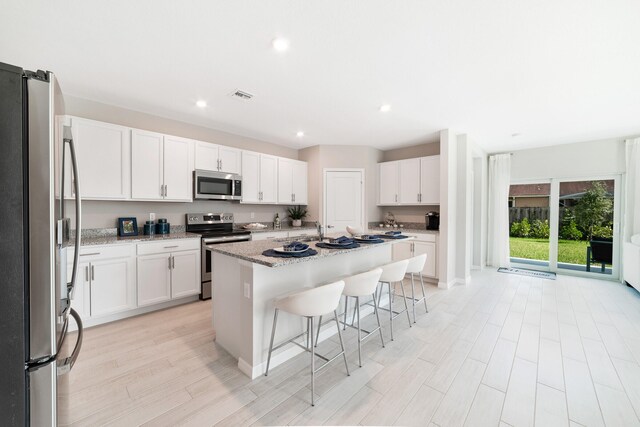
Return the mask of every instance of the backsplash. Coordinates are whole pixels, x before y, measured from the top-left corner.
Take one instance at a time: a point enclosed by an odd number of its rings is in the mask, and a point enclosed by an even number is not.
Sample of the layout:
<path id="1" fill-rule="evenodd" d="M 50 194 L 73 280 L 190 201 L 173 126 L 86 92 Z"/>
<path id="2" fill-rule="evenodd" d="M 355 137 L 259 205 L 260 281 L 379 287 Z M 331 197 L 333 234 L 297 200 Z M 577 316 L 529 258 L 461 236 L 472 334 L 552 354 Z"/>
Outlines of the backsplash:
<path id="1" fill-rule="evenodd" d="M 229 212 L 234 214 L 235 223 L 242 223 L 261 222 L 267 224 L 272 223 L 276 212 L 284 222 L 287 217 L 287 206 L 275 205 L 247 205 L 234 202 L 214 201 L 204 201 L 200 200 L 189 203 L 157 202 L 105 201 L 92 201 L 88 200 L 82 202 L 82 229 L 105 228 L 115 228 L 118 217 L 136 217 L 140 227 L 149 219 L 149 213 L 155 213 L 156 219 L 165 217 L 172 227 L 176 225 L 185 226 L 185 213 L 212 212 Z M 73 201 L 67 201 L 66 212 L 71 218 L 72 227 L 74 227 L 74 216 Z M 253 212 L 254 217 L 250 218 Z"/>
<path id="2" fill-rule="evenodd" d="M 393 206 L 381 207 L 381 217 L 379 222 L 384 222 L 385 215 L 389 212 L 393 213 L 397 223 L 418 223 L 424 225 L 425 223 L 425 214 L 432 211 L 439 212 L 441 207 L 438 204 L 433 206 Z"/>

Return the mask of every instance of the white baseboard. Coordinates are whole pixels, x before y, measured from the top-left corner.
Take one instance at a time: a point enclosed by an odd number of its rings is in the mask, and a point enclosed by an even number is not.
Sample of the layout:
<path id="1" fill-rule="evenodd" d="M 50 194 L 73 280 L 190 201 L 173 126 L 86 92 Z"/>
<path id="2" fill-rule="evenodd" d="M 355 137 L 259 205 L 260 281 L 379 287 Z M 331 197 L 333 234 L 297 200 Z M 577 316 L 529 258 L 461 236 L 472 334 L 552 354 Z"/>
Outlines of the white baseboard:
<path id="1" fill-rule="evenodd" d="M 438 288 L 443 289 L 449 289 L 456 284 L 456 283 L 455 279 L 449 282 L 441 282 L 443 281 L 438 282 Z"/>

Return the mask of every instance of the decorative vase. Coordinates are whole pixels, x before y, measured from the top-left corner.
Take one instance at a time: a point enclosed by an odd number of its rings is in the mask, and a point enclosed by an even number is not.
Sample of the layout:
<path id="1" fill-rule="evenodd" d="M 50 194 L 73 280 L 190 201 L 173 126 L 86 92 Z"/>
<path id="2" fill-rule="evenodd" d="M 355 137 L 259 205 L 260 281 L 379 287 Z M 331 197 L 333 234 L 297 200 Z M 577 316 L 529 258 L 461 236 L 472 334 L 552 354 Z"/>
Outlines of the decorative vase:
<path id="1" fill-rule="evenodd" d="M 295 227 L 300 227 L 302 224 L 302 220 L 300 219 L 293 219 L 292 222 L 292 226 Z"/>

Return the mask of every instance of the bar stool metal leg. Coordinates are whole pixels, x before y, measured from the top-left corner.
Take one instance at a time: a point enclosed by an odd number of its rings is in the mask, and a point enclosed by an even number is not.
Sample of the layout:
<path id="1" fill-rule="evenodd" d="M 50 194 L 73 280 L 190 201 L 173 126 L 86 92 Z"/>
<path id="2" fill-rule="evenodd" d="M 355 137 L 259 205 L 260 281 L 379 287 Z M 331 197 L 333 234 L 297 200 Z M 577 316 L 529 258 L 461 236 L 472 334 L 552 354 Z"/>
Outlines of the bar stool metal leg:
<path id="1" fill-rule="evenodd" d="M 428 313 L 428 310 L 426 296 L 423 279 L 422 275 L 420 273 L 420 278 L 422 291 L 423 299 L 425 306 L 426 313 Z"/>
<path id="2" fill-rule="evenodd" d="M 337 311 L 334 311 L 334 317 L 336 324 L 339 337 L 339 339 L 341 346 L 342 353 L 345 365 L 346 371 L 348 376 L 350 376 L 350 374 L 347 361 L 345 348 L 341 331 L 340 332 L 340 327 L 338 319 Z"/>
<path id="3" fill-rule="evenodd" d="M 322 317 L 324 316 L 319 316 L 318 322 L 317 333 L 316 333 L 314 346 L 316 347 L 318 346 L 319 338 L 320 333 L 322 324 Z"/>
<path id="4" fill-rule="evenodd" d="M 357 319 L 358 325 L 357 323 L 358 337 L 358 350 L 359 366 L 362 367 L 361 350 L 361 330 L 360 319 L 361 321 L 360 312 L 360 306 L 359 297 L 356 297 L 356 303 Z"/>
<path id="5" fill-rule="evenodd" d="M 349 299 L 347 295 L 345 295 L 345 302 L 344 313 L 344 317 L 343 330 L 346 330 L 347 320 L 348 303 L 348 299 Z"/>
<path id="6" fill-rule="evenodd" d="M 375 293 L 371 296 L 373 296 L 374 310 L 377 321 L 380 336 L 383 349 L 385 346 L 382 330 L 381 327 L 380 317 L 379 319 L 378 305 L 376 303 L 376 297 Z"/>
<path id="7" fill-rule="evenodd" d="M 268 374 L 269 367 L 274 341 L 276 326 L 278 315 L 278 311 L 279 311 L 276 307 L 274 314 L 274 319 L 272 328 L 272 332 L 270 341 L 270 345 L 268 355 L 267 365 L 266 367 L 265 376 L 269 375 Z"/>
<path id="8" fill-rule="evenodd" d="M 390 328 L 391 340 L 394 341 L 393 330 L 393 320 L 394 316 L 392 304 L 392 300 L 391 283 L 387 283 L 388 287 L 389 295 L 389 306 L 390 324 Z"/>
<path id="9" fill-rule="evenodd" d="M 414 273 L 410 273 L 411 278 L 412 302 L 412 306 L 414 321 L 415 324 L 416 322 L 416 310 L 415 305 L 416 307 L 415 296 L 415 292 L 414 277 Z"/>
<path id="10" fill-rule="evenodd" d="M 310 344 L 309 348 L 311 355 L 311 405 L 314 406 L 315 378 L 315 352 L 314 347 Z M 314 337 L 313 316 L 308 318 L 309 324 L 310 343 L 314 343 Z"/>
<path id="11" fill-rule="evenodd" d="M 405 293 L 404 286 L 402 281 L 399 282 L 402 292 L 403 299 L 404 301 L 405 309 L 407 316 L 408 322 L 411 329 L 412 325 L 407 303 L 406 298 L 407 298 Z"/>

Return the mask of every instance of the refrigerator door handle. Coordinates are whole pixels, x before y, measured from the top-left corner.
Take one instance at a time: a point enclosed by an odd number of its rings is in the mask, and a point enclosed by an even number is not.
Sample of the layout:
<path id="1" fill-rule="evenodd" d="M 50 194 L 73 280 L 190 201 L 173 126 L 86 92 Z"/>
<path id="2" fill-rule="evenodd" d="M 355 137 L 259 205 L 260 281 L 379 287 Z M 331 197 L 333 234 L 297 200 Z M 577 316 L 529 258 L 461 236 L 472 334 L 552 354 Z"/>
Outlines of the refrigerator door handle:
<path id="1" fill-rule="evenodd" d="M 70 126 L 64 126 L 64 142 L 69 144 L 70 151 L 73 170 L 73 184 L 75 196 L 75 219 L 76 225 L 75 248 L 71 283 L 67 285 L 71 294 L 77 282 L 77 274 L 79 259 L 81 243 L 81 205 L 80 190 L 78 166 L 74 141 L 72 137 Z"/>
<path id="2" fill-rule="evenodd" d="M 76 311 L 72 308 L 70 308 L 70 314 L 74 319 L 77 325 L 78 329 L 78 333 L 77 340 L 72 353 L 70 356 L 62 360 L 57 366 L 57 371 L 58 375 L 63 375 L 68 373 L 73 367 L 76 361 L 82 346 L 84 329 L 83 328 L 82 320 Z"/>

